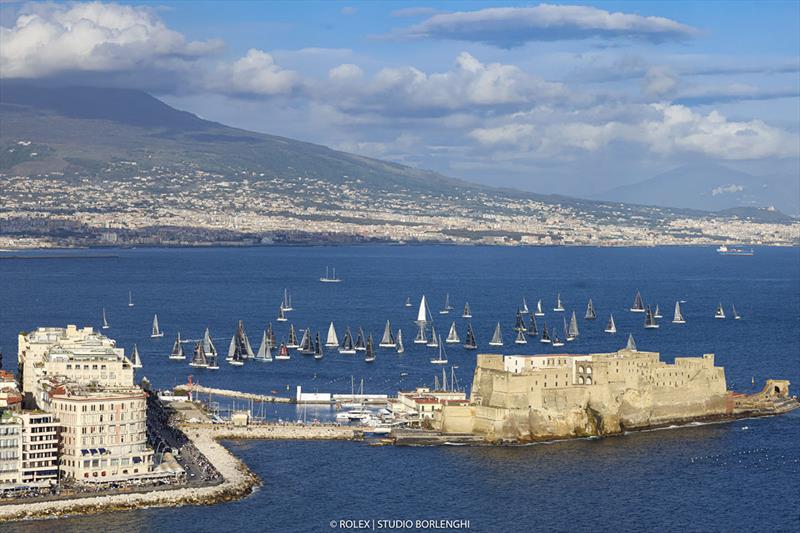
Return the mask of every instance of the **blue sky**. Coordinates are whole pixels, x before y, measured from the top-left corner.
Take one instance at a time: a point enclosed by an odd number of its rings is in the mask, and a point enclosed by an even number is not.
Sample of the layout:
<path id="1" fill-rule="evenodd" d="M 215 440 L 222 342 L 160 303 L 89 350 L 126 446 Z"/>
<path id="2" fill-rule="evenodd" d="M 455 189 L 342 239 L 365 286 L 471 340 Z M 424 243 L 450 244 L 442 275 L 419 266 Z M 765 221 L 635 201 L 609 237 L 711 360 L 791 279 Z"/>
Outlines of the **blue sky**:
<path id="1" fill-rule="evenodd" d="M 800 114 L 800 2 L 575 2 L 545 5 L 529 2 L 186 2 L 39 4 L 5 3 L 0 7 L 2 77 L 144 88 L 176 107 L 234 126 L 307 140 L 370 156 L 387 159 L 490 184 L 514 186 L 542 192 L 590 195 L 683 165 L 715 163 L 757 174 L 798 173 Z"/>

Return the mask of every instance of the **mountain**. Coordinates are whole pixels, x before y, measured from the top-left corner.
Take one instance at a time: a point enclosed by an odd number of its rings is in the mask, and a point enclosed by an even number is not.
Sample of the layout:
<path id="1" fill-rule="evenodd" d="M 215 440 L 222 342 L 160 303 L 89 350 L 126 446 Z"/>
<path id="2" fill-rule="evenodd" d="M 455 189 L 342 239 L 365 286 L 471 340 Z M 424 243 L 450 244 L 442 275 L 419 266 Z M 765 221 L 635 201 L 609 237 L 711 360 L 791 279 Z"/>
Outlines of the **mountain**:
<path id="1" fill-rule="evenodd" d="M 703 164 L 682 166 L 643 181 L 628 185 L 617 187 L 594 197 L 594 199 L 658 206 L 714 211 L 743 207 L 774 208 L 794 216 L 800 215 L 800 177 L 788 175 L 776 175 L 759 177 L 723 166 L 714 164 Z"/>
<path id="2" fill-rule="evenodd" d="M 192 164 L 206 171 L 235 176 L 238 171 L 255 168 L 266 176 L 281 178 L 311 177 L 337 184 L 355 180 L 365 189 L 390 189 L 394 187 L 411 187 L 421 192 L 442 193 L 455 187 L 479 190 L 487 187 L 446 177 L 436 173 L 338 151 L 316 144 L 238 129 L 202 119 L 191 113 L 177 110 L 145 92 L 135 90 L 91 87 L 46 87 L 11 81 L 0 82 L 0 111 L 4 125 L 0 130 L 0 146 L 13 148 L 14 143 L 32 140 L 38 146 L 33 157 L 21 157 L 19 150 L 4 150 L 0 160 L 0 172 L 12 171 L 22 174 L 61 172 L 94 173 L 113 161 L 127 161 L 150 165 Z"/>

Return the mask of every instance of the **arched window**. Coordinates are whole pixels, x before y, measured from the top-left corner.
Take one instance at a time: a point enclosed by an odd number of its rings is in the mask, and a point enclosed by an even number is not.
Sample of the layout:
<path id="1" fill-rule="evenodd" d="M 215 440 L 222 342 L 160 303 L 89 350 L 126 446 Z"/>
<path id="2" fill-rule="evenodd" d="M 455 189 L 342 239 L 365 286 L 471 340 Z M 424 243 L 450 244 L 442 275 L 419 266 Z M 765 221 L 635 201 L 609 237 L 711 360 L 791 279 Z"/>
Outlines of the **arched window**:
<path id="1" fill-rule="evenodd" d="M 581 376 L 579 376 L 578 379 L 578 383 L 580 384 L 584 384 L 584 378 Z"/>
<path id="2" fill-rule="evenodd" d="M 587 385 L 591 385 L 592 383 L 592 378 L 590 377 L 586 377 L 586 383 Z"/>
<path id="3" fill-rule="evenodd" d="M 592 374 L 592 368 L 590 367 L 586 367 L 586 374 Z"/>
<path id="4" fill-rule="evenodd" d="M 578 372 L 581 373 L 585 372 L 584 371 L 584 367 L 583 366 L 579 366 L 578 368 Z"/>

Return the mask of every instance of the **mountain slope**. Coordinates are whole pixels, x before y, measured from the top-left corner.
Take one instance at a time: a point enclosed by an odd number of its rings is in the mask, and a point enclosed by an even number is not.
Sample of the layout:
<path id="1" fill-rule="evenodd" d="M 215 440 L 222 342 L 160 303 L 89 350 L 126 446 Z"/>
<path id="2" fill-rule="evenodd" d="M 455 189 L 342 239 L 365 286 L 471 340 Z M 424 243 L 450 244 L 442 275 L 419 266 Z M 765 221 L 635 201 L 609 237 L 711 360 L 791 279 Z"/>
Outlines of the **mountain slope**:
<path id="1" fill-rule="evenodd" d="M 480 190 L 486 187 L 401 165 L 337 151 L 318 145 L 276 136 L 245 131 L 202 119 L 190 113 L 177 110 L 142 91 L 83 87 L 49 88 L 3 81 L 0 85 L 0 112 L 4 121 L 0 133 L 0 145 L 10 146 L 17 142 L 30 140 L 45 148 L 29 159 L 4 158 L 6 168 L 0 167 L 0 172 L 12 170 L 19 173 L 71 172 L 94 171 L 106 162 L 122 160 L 141 163 L 166 165 L 184 163 L 227 175 L 234 175 L 238 171 L 256 168 L 266 176 L 288 178 L 308 176 L 335 183 L 356 180 L 365 188 L 413 187 L 423 192 L 440 193 L 454 187 Z"/>
<path id="2" fill-rule="evenodd" d="M 760 177 L 719 165 L 704 164 L 682 166 L 638 183 L 617 187 L 594 197 L 595 199 L 658 206 L 716 211 L 741 207 L 774 207 L 785 213 L 796 215 L 800 215 L 800 179 L 796 176 L 779 175 Z"/>

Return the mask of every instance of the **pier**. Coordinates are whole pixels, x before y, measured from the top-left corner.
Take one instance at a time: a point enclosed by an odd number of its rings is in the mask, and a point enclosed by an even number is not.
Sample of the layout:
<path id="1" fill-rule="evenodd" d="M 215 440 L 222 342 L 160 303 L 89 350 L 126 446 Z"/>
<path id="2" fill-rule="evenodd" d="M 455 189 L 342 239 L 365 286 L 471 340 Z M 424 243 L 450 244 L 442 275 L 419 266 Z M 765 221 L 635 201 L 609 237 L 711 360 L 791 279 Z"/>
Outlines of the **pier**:
<path id="1" fill-rule="evenodd" d="M 293 399 L 278 396 L 249 393 L 231 390 L 206 387 L 190 382 L 191 383 L 176 386 L 174 390 L 182 392 L 184 391 L 192 395 L 198 393 L 251 400 L 258 402 L 287 403 L 291 403 Z"/>

